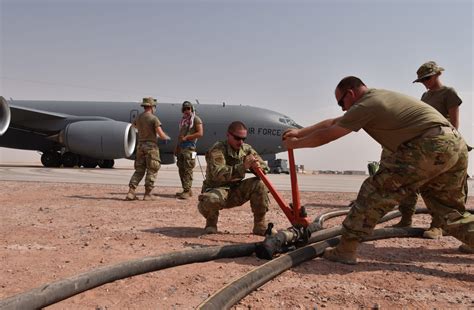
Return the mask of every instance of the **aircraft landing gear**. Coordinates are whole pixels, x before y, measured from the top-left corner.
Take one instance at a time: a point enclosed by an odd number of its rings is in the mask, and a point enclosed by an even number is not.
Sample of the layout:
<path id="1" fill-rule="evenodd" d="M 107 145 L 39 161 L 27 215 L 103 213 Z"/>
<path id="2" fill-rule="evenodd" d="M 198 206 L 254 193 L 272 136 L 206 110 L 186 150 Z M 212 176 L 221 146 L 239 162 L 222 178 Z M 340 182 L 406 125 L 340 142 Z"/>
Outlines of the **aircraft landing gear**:
<path id="1" fill-rule="evenodd" d="M 98 164 L 98 160 L 91 158 L 82 158 L 82 166 L 85 168 L 95 168 Z"/>
<path id="2" fill-rule="evenodd" d="M 61 160 L 63 167 L 66 167 L 71 168 L 77 166 L 79 166 L 80 157 L 76 154 L 69 152 L 67 152 L 62 155 Z"/>
<path id="3" fill-rule="evenodd" d="M 46 167 L 61 167 L 61 165 L 64 167 L 70 168 L 74 167 L 95 168 L 98 166 L 101 168 L 105 168 L 109 169 L 113 167 L 115 163 L 113 159 L 109 159 L 101 160 L 93 158 L 83 156 L 70 152 L 66 152 L 61 155 L 61 153 L 53 150 L 43 152 L 41 156 L 41 163 Z"/>
<path id="4" fill-rule="evenodd" d="M 113 168 L 115 162 L 113 161 L 115 160 L 101 160 L 103 161 L 99 161 L 99 167 L 102 168 L 106 168 L 108 169 Z"/>
<path id="5" fill-rule="evenodd" d="M 61 163 L 61 154 L 55 151 L 46 151 L 48 152 L 44 152 L 41 156 L 41 160 L 42 164 L 46 167 L 60 167 Z"/>

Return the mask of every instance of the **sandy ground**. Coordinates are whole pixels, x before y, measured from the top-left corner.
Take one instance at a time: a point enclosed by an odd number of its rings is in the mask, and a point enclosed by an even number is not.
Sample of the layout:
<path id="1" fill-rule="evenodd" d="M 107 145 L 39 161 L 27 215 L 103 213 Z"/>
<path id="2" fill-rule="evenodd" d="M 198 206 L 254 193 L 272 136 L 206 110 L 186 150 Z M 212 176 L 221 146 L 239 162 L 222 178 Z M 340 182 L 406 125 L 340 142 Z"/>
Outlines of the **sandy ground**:
<path id="1" fill-rule="evenodd" d="M 262 237 L 251 235 L 252 217 L 249 205 L 222 211 L 219 223 L 220 234 L 215 235 L 202 235 L 204 220 L 197 211 L 197 194 L 189 201 L 176 200 L 174 195 L 178 188 L 156 188 L 154 202 L 123 202 L 128 186 L 44 183 L 0 181 L 0 263 L 0 298 L 5 298 L 47 283 L 82 273 L 99 266 L 105 266 L 141 257 L 200 247 L 261 241 Z M 242 300 L 233 308 L 242 309 L 400 308 L 435 309 L 474 309 L 474 256 L 458 252 L 459 241 L 451 237 L 444 237 L 440 240 L 394 239 L 364 243 L 359 250 L 359 265 L 353 266 L 332 263 L 319 258 L 302 264 L 282 274 Z M 221 287 L 267 261 L 252 257 L 221 260 L 172 268 L 110 283 L 52 305 L 47 309 L 192 309 Z M 300 199 L 312 218 L 321 213 L 346 207 L 356 193 L 303 192 Z M 268 218 L 280 229 L 287 227 L 289 223 L 273 199 Z M 430 225 L 427 215 L 416 215 L 415 226 L 424 227 Z M 327 221 L 327 227 L 339 224 L 342 218 Z M 281 192 L 288 202 L 291 198 L 291 192 Z M 472 208 L 474 204 L 471 197 L 467 206 Z"/>

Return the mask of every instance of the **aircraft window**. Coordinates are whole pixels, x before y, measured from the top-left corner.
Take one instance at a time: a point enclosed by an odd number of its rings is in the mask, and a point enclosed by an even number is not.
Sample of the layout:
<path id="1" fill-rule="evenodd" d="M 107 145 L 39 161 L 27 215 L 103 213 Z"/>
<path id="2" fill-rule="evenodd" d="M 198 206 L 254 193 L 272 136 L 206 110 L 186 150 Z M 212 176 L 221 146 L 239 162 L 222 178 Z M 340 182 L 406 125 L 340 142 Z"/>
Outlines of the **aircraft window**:
<path id="1" fill-rule="evenodd" d="M 295 121 L 288 117 L 283 117 L 278 120 L 282 123 L 292 127 L 298 128 L 302 128 L 302 126 L 298 125 Z"/>
<path id="2" fill-rule="evenodd" d="M 291 119 L 290 118 L 288 124 L 292 126 L 297 128 L 301 128 L 301 126 Z"/>

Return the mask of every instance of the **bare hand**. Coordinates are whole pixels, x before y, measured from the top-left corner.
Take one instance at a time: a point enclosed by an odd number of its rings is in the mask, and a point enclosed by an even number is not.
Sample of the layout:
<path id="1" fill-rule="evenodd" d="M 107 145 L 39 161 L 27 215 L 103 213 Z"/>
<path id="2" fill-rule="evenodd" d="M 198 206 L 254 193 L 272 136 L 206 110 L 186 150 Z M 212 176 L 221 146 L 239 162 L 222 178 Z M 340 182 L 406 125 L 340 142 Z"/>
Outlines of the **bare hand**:
<path id="1" fill-rule="evenodd" d="M 290 137 L 283 140 L 283 146 L 287 149 L 294 149 L 298 140 L 298 139 L 294 137 Z"/>
<path id="2" fill-rule="evenodd" d="M 259 164 L 258 159 L 257 159 L 252 155 L 247 155 L 244 160 L 244 168 L 247 169 L 259 167 Z"/>
<path id="3" fill-rule="evenodd" d="M 294 128 L 290 129 L 288 129 L 284 132 L 282 136 L 282 140 L 285 140 L 292 137 L 298 137 L 299 130 Z"/>

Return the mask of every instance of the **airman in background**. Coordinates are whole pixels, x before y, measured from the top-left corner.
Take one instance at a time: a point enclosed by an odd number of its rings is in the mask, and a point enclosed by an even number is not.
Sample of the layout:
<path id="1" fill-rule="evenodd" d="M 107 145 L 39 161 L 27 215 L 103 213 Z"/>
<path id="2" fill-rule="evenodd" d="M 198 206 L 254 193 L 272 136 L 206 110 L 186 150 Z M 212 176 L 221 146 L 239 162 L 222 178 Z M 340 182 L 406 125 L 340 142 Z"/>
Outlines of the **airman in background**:
<path id="1" fill-rule="evenodd" d="M 384 148 L 391 152 L 386 157 L 381 159 L 380 166 L 377 172 L 363 182 L 356 199 L 351 205 L 350 211 L 343 222 L 343 234 L 337 247 L 326 250 L 323 257 L 329 260 L 354 265 L 357 261 L 356 251 L 362 238 L 371 234 L 375 226 L 382 217 L 407 197 L 419 191 L 425 203 L 432 213 L 442 219 L 442 227 L 449 234 L 470 246 L 474 246 L 474 216 L 465 210 L 466 193 L 464 187 L 467 175 L 468 152 L 466 142 L 448 120 L 432 107 L 415 98 L 391 91 L 379 89 L 369 89 L 358 77 L 350 76 L 341 80 L 335 89 L 335 96 L 338 104 L 346 113 L 342 116 L 332 119 L 327 119 L 308 127 L 288 130 L 283 135 L 285 148 L 292 149 L 320 146 L 342 137 L 353 131 L 363 129 Z"/>
<path id="2" fill-rule="evenodd" d="M 134 165 L 135 171 L 130 180 L 129 185 L 129 191 L 125 200 L 136 200 L 137 198 L 135 191 L 139 183 L 146 174 L 145 181 L 145 194 L 142 200 L 152 200 L 151 193 L 154 187 L 154 183 L 159 169 L 161 165 L 160 156 L 157 140 L 157 136 L 164 140 L 170 140 L 169 136 L 162 129 L 160 120 L 155 115 L 157 100 L 151 97 L 145 97 L 140 105 L 145 109 L 134 121 L 133 126 L 138 130 L 138 142 L 136 150 L 136 156 Z"/>
<path id="3" fill-rule="evenodd" d="M 179 174 L 183 190 L 180 192 L 176 193 L 177 198 L 182 199 L 189 199 L 192 195 L 193 170 L 196 164 L 196 146 L 197 140 L 203 136 L 203 124 L 201 118 L 196 115 L 193 105 L 188 101 L 184 101 L 181 108 L 183 115 L 179 125 L 179 130 L 178 143 L 175 150 L 175 154 L 177 158 L 177 165 L 179 169 Z"/>
<path id="4" fill-rule="evenodd" d="M 210 148 L 206 154 L 207 167 L 205 180 L 203 182 L 202 193 L 199 197 L 198 211 L 206 218 L 205 234 L 217 233 L 217 223 L 220 210 L 240 206 L 249 201 L 254 217 L 253 234 L 264 236 L 267 227 L 265 220 L 265 215 L 269 207 L 269 202 L 268 191 L 263 182 L 257 177 L 244 179 L 247 172 L 258 167 L 262 168 L 264 172 L 268 172 L 269 168 L 266 164 L 252 147 L 244 142 L 247 137 L 247 128 L 241 121 L 235 121 L 229 125 L 227 133 L 227 140 L 217 142 Z"/>
<path id="5" fill-rule="evenodd" d="M 443 85 L 439 77 L 445 69 L 439 66 L 433 61 L 428 61 L 420 66 L 417 72 L 417 79 L 412 82 L 414 83 L 418 82 L 424 85 L 427 91 L 423 93 L 421 100 L 433 107 L 445 117 L 449 120 L 453 127 L 459 129 L 459 107 L 463 100 L 459 97 L 454 88 Z M 399 207 L 402 217 L 399 223 L 394 226 L 398 227 L 407 227 L 412 225 L 412 218 L 416 210 L 417 194 L 411 195 L 401 202 Z M 443 220 L 432 213 L 432 221 L 428 230 L 424 232 L 424 238 L 437 239 L 443 236 L 442 226 Z M 460 246 L 459 250 L 465 252 L 474 253 L 474 249 L 469 247 L 465 244 Z M 466 199 L 467 197 L 467 181 L 464 187 L 466 191 Z"/>
<path id="6" fill-rule="evenodd" d="M 459 126 L 459 106 L 462 102 L 454 89 L 443 85 L 440 80 L 440 76 L 444 70 L 433 61 L 428 61 L 420 66 L 417 72 L 417 79 L 412 82 L 414 83 L 418 82 L 423 84 L 427 90 L 422 96 L 421 100 L 433 107 L 450 121 L 457 130 Z M 400 203 L 399 210 L 402 215 L 400 222 L 393 226 L 398 227 L 407 227 L 412 225 L 412 218 L 416 210 L 417 196 L 415 192 Z M 430 228 L 424 234 L 424 238 L 435 239 L 442 237 L 442 219 L 433 216 Z"/>

